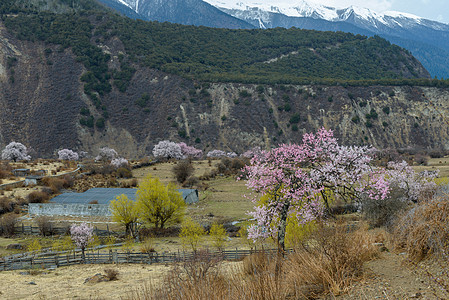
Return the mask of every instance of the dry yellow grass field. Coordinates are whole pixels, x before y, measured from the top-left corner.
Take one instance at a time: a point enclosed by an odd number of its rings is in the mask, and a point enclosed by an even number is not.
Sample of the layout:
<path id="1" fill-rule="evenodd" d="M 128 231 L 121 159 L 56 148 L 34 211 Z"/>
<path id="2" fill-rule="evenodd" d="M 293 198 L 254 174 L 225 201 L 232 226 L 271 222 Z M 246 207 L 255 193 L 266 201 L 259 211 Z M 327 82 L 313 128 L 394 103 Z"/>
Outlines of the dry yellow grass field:
<path id="1" fill-rule="evenodd" d="M 21 275 L 25 270 L 0 272 L 0 299 L 52 299 L 56 300 L 63 299 L 126 299 L 128 295 L 137 289 L 151 282 L 157 285 L 166 273 L 170 270 L 170 266 L 161 264 L 153 265 L 133 265 L 121 264 L 119 265 L 79 265 L 59 268 L 55 270 L 40 270 L 36 269 L 31 272 L 36 272 L 41 274 L 31 275 Z M 117 269 L 119 273 L 119 280 L 113 281 L 94 283 L 84 283 L 85 279 L 98 273 L 105 274 L 104 269 L 109 268 Z"/>

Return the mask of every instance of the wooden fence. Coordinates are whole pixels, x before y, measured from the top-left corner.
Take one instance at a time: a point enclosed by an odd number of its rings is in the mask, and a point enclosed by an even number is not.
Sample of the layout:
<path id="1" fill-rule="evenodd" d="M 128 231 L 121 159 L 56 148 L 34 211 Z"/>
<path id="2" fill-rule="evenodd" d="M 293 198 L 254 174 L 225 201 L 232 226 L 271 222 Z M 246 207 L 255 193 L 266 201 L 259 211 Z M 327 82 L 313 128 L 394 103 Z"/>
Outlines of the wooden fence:
<path id="1" fill-rule="evenodd" d="M 52 269 L 63 266 L 67 266 L 79 264 L 120 264 L 124 263 L 131 264 L 175 263 L 178 262 L 185 262 L 204 259 L 235 260 L 240 260 L 251 254 L 258 253 L 264 253 L 270 255 L 274 255 L 278 249 L 260 250 L 242 250 L 236 249 L 234 250 L 214 251 L 196 252 L 166 252 L 160 253 L 154 252 L 146 253 L 120 252 L 110 250 L 106 252 L 102 251 L 90 252 L 86 252 L 84 262 L 80 252 L 66 253 L 57 252 L 23 256 L 17 255 L 0 259 L 0 271 L 37 268 L 48 268 Z M 286 252 L 292 252 L 291 249 Z"/>
<path id="2" fill-rule="evenodd" d="M 25 185 L 25 180 L 22 180 L 14 182 L 5 184 L 0 184 L 0 190 L 4 190 L 8 188 L 8 187 L 12 189 L 14 188 L 21 187 Z M 52 175 L 44 176 L 45 177 L 52 177 L 56 178 L 63 177 L 68 175 L 72 175 L 78 173 L 80 170 L 80 168 L 76 168 L 78 169 L 65 173 L 56 175 Z"/>
<path id="3" fill-rule="evenodd" d="M 19 180 L 21 181 L 11 182 L 13 183 L 1 184 L 0 186 L 0 190 L 4 190 L 9 188 L 14 189 L 12 188 L 22 187 L 24 185 L 25 181 L 26 180 Z"/>
<path id="4" fill-rule="evenodd" d="M 42 234 L 39 227 L 30 225 L 24 225 L 23 223 L 15 227 L 15 234 L 38 235 Z M 54 235 L 63 235 L 68 233 L 69 229 L 69 225 L 61 227 L 53 226 L 51 222 L 46 230 L 46 231 Z M 98 236 L 107 236 L 111 235 L 124 234 L 124 232 L 117 232 L 109 230 L 109 226 L 107 225 L 107 229 L 104 230 L 94 227 L 94 234 Z M 4 228 L 0 225 L 0 233 L 4 232 Z"/>

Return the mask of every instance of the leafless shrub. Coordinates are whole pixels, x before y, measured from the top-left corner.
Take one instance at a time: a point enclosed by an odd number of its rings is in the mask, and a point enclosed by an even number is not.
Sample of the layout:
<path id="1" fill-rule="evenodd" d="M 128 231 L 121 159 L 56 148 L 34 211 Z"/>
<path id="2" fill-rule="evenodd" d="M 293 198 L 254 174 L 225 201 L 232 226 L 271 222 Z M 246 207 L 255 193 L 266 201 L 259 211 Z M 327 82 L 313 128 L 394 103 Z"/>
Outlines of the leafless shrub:
<path id="1" fill-rule="evenodd" d="M 120 183 L 120 185 L 122 188 L 126 188 L 137 187 L 138 183 L 138 180 L 136 178 L 132 178 L 134 179 L 125 180 Z"/>
<path id="2" fill-rule="evenodd" d="M 132 172 L 129 168 L 123 167 L 121 167 L 117 169 L 116 173 L 117 177 L 122 178 L 131 178 L 133 177 Z"/>
<path id="3" fill-rule="evenodd" d="M 428 155 L 432 158 L 442 158 L 446 155 L 446 151 L 443 149 L 433 149 L 429 151 L 428 150 Z"/>
<path id="4" fill-rule="evenodd" d="M 194 283 L 206 278 L 206 276 L 211 276 L 215 277 L 218 273 L 218 269 L 217 267 L 218 263 L 222 261 L 222 257 L 219 255 L 210 253 L 206 250 L 198 250 L 193 254 L 193 258 L 186 261 L 177 266 L 181 268 L 180 271 L 186 275 L 188 280 Z"/>
<path id="5" fill-rule="evenodd" d="M 6 197 L 0 197 L 0 214 L 4 214 L 13 211 L 14 207 L 14 204 L 12 200 Z"/>
<path id="6" fill-rule="evenodd" d="M 53 227 L 49 217 L 47 216 L 40 216 L 36 218 L 35 221 L 39 229 L 40 234 L 44 236 L 49 236 L 54 234 L 54 227 Z"/>
<path id="7" fill-rule="evenodd" d="M 244 274 L 251 275 L 260 274 L 268 270 L 269 260 L 269 256 L 265 253 L 256 253 L 248 256 L 243 259 L 243 270 Z"/>
<path id="8" fill-rule="evenodd" d="M 51 177 L 47 177 L 42 179 L 43 184 L 48 187 L 51 188 L 52 192 L 55 193 L 55 194 L 60 192 L 60 190 L 66 187 L 69 187 L 69 183 L 64 179 Z"/>
<path id="9" fill-rule="evenodd" d="M 13 213 L 7 213 L 2 216 L 0 220 L 0 223 L 2 231 L 2 235 L 9 237 L 13 236 L 15 233 L 15 226 L 17 222 L 18 215 L 17 215 Z"/>
<path id="10" fill-rule="evenodd" d="M 153 289 L 147 288 L 135 292 L 129 299 L 247 299 L 264 300 L 313 299 L 326 294 L 338 295 L 347 290 L 362 273 L 363 262 L 376 256 L 378 252 L 377 248 L 373 245 L 373 238 L 367 231 L 367 226 L 348 233 L 345 224 L 335 224 L 331 226 L 321 226 L 310 242 L 313 246 L 298 248 L 295 252 L 284 257 L 278 255 L 256 254 L 245 259 L 241 270 L 235 269 L 225 275 L 220 270 L 219 260 L 209 256 L 206 252 L 198 252 L 198 257 L 191 261 L 178 264 L 166 278 L 161 287 Z"/>
<path id="11" fill-rule="evenodd" d="M 187 178 L 193 174 L 194 169 L 190 160 L 182 160 L 175 165 L 172 170 L 174 175 L 176 179 L 179 183 L 183 183 Z"/>
<path id="12" fill-rule="evenodd" d="M 428 202 L 422 202 L 418 204 L 413 208 L 404 214 L 397 222 L 394 233 L 396 246 L 406 250 L 411 260 L 419 261 L 431 254 L 441 255 L 443 253 L 449 253 L 449 245 L 447 241 L 449 240 L 449 198 L 445 198 L 435 199 Z"/>
<path id="13" fill-rule="evenodd" d="M 1 169 L 0 170 L 0 179 L 5 179 L 11 176 L 12 174 L 8 171 Z"/>
<path id="14" fill-rule="evenodd" d="M 189 176 L 191 177 L 188 177 L 186 181 L 185 180 L 182 186 L 185 187 L 191 187 L 195 186 L 199 184 L 199 181 L 198 177 L 194 176 Z"/>
<path id="15" fill-rule="evenodd" d="M 44 203 L 49 200 L 50 197 L 48 193 L 44 191 L 34 191 L 27 195 L 28 204 L 29 203 Z"/>
<path id="16" fill-rule="evenodd" d="M 65 175 L 63 178 L 64 182 L 63 183 L 63 187 L 67 189 L 68 188 L 72 187 L 74 184 L 75 180 L 73 176 L 69 175 Z"/>
<path id="17" fill-rule="evenodd" d="M 398 214 L 400 214 L 403 210 L 407 208 L 407 203 L 403 200 L 405 193 L 405 191 L 399 188 L 393 188 L 390 192 L 389 196 L 385 199 L 380 201 L 371 198 L 367 196 L 363 196 L 362 206 L 362 210 L 364 217 L 369 223 L 373 227 L 377 227 L 386 226 L 388 229 L 392 226 Z"/>
<path id="18" fill-rule="evenodd" d="M 109 281 L 119 280 L 118 279 L 119 271 L 117 269 L 107 268 L 105 269 L 104 270 L 105 274 Z"/>
<path id="19" fill-rule="evenodd" d="M 140 246 L 140 251 L 143 253 L 150 253 L 155 252 L 154 244 L 154 240 L 152 236 L 150 235 L 148 235 L 144 240 Z"/>
<path id="20" fill-rule="evenodd" d="M 287 265 L 290 269 L 290 284 L 298 286 L 297 296 L 304 296 L 309 299 L 323 293 L 330 293 L 337 295 L 348 290 L 351 285 L 362 275 L 364 262 L 378 256 L 378 250 L 373 244 L 373 238 L 367 231 L 365 227 L 359 229 L 353 232 L 348 232 L 347 226 L 343 224 L 336 224 L 333 226 L 323 226 L 316 230 L 312 239 L 315 243 L 313 247 L 305 247 L 297 251 L 289 257 L 290 261 Z"/>
<path id="21" fill-rule="evenodd" d="M 414 156 L 414 160 L 418 165 L 422 165 L 427 166 L 428 164 L 429 157 L 423 154 L 419 153 Z"/>
<path id="22" fill-rule="evenodd" d="M 119 186 L 119 183 L 116 178 L 112 177 L 111 177 L 107 179 L 106 185 L 109 187 L 114 187 Z"/>

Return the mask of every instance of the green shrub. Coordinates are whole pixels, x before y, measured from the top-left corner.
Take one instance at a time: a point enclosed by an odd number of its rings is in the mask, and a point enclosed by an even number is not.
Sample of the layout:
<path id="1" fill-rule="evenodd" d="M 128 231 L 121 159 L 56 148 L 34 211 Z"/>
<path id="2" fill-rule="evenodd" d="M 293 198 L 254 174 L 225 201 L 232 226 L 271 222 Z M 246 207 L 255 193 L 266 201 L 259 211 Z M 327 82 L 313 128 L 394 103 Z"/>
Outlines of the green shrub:
<path id="1" fill-rule="evenodd" d="M 289 121 L 290 124 L 295 124 L 299 123 L 300 119 L 300 117 L 299 113 L 296 113 L 292 116 L 291 117 Z"/>

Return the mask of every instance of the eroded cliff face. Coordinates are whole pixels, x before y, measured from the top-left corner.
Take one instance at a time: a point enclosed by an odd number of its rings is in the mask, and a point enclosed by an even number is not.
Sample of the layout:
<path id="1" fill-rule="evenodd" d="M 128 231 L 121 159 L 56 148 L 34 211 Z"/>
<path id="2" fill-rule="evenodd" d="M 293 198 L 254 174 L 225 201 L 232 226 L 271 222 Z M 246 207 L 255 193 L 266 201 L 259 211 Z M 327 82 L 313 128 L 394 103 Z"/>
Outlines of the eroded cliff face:
<path id="1" fill-rule="evenodd" d="M 61 50 L 56 46 L 15 40 L 0 26 L 0 149 L 11 141 L 22 142 L 33 149 L 39 156 L 54 157 L 55 149 L 66 148 L 86 151 L 94 155 L 102 145 L 114 148 L 125 157 L 140 157 L 151 154 L 152 147 L 161 140 L 183 141 L 204 150 L 217 149 L 240 152 L 254 146 L 268 147 L 282 143 L 299 142 L 303 133 L 314 131 L 323 126 L 334 130 L 342 144 L 370 144 L 380 148 L 401 148 L 408 147 L 431 148 L 442 147 L 449 148 L 449 90 L 436 88 L 375 86 L 371 87 L 313 86 L 282 86 L 227 84 L 201 84 L 153 69 L 134 66 L 137 70 L 126 92 L 122 93 L 115 89 L 102 97 L 103 109 L 97 108 L 84 93 L 80 76 L 85 70 L 68 49 Z M 104 128 L 88 127 L 80 124 L 81 108 L 88 109 L 95 120 L 101 118 L 105 108 L 108 113 Z M 104 51 L 111 53 L 110 68 L 119 67 L 118 56 L 123 49 L 119 41 L 111 40 L 109 45 L 104 45 Z M 135 101 L 146 95 L 150 97 L 144 104 Z"/>

